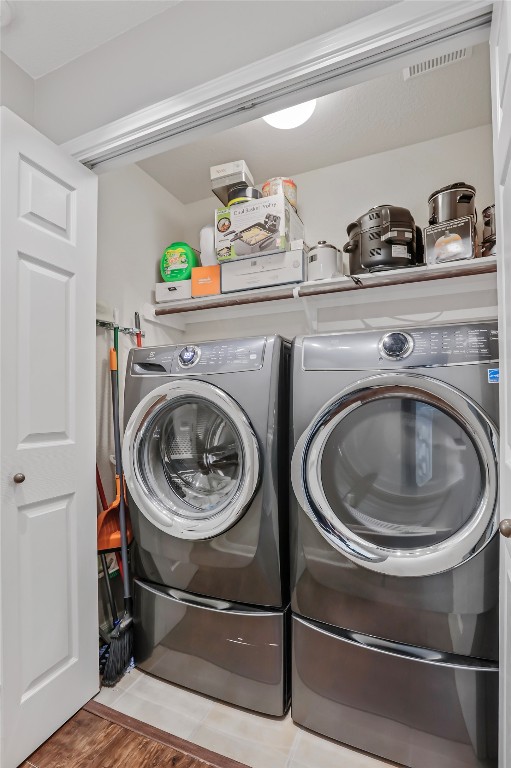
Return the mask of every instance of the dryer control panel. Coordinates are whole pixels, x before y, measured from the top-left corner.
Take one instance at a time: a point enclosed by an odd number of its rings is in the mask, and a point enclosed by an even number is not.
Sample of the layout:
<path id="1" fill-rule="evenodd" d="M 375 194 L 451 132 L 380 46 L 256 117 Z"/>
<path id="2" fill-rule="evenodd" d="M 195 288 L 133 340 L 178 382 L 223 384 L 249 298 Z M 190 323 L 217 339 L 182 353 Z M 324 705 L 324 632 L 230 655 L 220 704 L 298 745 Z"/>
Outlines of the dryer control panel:
<path id="1" fill-rule="evenodd" d="M 262 367 L 266 342 L 266 337 L 241 340 L 223 340 L 216 342 L 207 342 L 196 344 L 186 344 L 179 346 L 147 348 L 136 349 L 132 351 L 131 375 L 181 375 L 240 372 L 257 370 Z"/>
<path id="2" fill-rule="evenodd" d="M 431 367 L 477 363 L 498 362 L 498 331 L 496 322 L 487 321 L 457 325 L 420 327 L 383 331 L 353 332 L 303 338 L 303 370 L 390 370 L 398 368 Z"/>

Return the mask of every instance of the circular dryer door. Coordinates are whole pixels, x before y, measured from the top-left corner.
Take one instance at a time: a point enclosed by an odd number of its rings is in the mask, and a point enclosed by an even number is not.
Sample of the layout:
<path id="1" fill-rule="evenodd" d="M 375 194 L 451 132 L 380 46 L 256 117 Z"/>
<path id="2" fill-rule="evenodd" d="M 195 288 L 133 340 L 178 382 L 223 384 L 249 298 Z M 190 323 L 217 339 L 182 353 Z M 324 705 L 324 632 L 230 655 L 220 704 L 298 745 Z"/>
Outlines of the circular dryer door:
<path id="1" fill-rule="evenodd" d="M 292 484 L 299 502 L 324 537 L 349 559 L 371 570 L 397 576 L 424 576 L 454 568 L 477 553 L 495 533 L 498 486 L 498 436 L 495 426 L 474 402 L 452 387 L 424 376 L 397 373 L 377 376 L 361 381 L 332 399 L 316 416 L 297 444 L 292 461 Z"/>
<path id="2" fill-rule="evenodd" d="M 243 515 L 257 488 L 260 464 L 257 439 L 247 417 L 237 403 L 219 388 L 201 381 L 184 380 L 171 382 L 152 391 L 135 409 L 126 428 L 123 445 L 123 463 L 127 486 L 138 508 L 155 526 L 173 536 L 190 540 L 207 539 L 226 531 Z"/>

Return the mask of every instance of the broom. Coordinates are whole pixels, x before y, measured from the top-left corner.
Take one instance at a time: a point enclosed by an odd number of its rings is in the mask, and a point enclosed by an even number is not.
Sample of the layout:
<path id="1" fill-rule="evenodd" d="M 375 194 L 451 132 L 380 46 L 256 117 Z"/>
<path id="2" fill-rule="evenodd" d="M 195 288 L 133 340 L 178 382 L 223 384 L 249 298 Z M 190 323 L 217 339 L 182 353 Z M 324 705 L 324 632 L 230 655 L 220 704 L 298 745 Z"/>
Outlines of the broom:
<path id="1" fill-rule="evenodd" d="M 121 490 L 119 507 L 119 520 L 121 539 L 121 551 L 123 571 L 124 603 L 124 614 L 110 636 L 110 649 L 102 679 L 103 686 L 114 686 L 122 676 L 131 663 L 133 652 L 133 630 L 132 601 L 128 560 L 128 545 L 126 521 L 126 511 L 124 494 Z M 110 349 L 110 368 L 111 376 L 113 417 L 116 475 L 120 478 L 121 488 L 123 488 L 123 477 L 120 436 L 119 417 L 119 398 L 116 349 Z"/>

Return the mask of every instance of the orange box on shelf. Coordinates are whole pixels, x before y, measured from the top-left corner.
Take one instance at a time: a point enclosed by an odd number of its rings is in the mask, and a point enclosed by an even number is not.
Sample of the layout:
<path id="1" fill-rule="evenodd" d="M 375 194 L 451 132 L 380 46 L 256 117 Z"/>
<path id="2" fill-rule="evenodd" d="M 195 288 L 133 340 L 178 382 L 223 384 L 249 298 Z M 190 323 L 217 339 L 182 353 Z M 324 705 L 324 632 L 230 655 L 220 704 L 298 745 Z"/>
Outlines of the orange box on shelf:
<path id="1" fill-rule="evenodd" d="M 192 297 L 199 297 L 220 294 L 220 265 L 198 267 L 192 268 L 191 287 Z"/>

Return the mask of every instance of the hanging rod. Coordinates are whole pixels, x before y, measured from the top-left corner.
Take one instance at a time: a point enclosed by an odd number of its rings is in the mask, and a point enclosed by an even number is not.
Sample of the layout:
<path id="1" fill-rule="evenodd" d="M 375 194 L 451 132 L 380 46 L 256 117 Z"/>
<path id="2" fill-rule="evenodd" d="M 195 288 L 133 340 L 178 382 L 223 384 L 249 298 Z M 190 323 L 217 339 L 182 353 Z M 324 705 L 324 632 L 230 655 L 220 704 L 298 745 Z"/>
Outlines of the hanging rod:
<path id="1" fill-rule="evenodd" d="M 138 328 L 134 327 L 126 327 L 118 326 L 119 333 L 120 332 L 128 335 L 135 336 L 140 333 L 142 337 L 145 337 L 145 332 Z M 115 324 L 111 321 L 105 321 L 96 319 L 96 326 L 104 328 L 110 330 L 114 330 Z"/>

